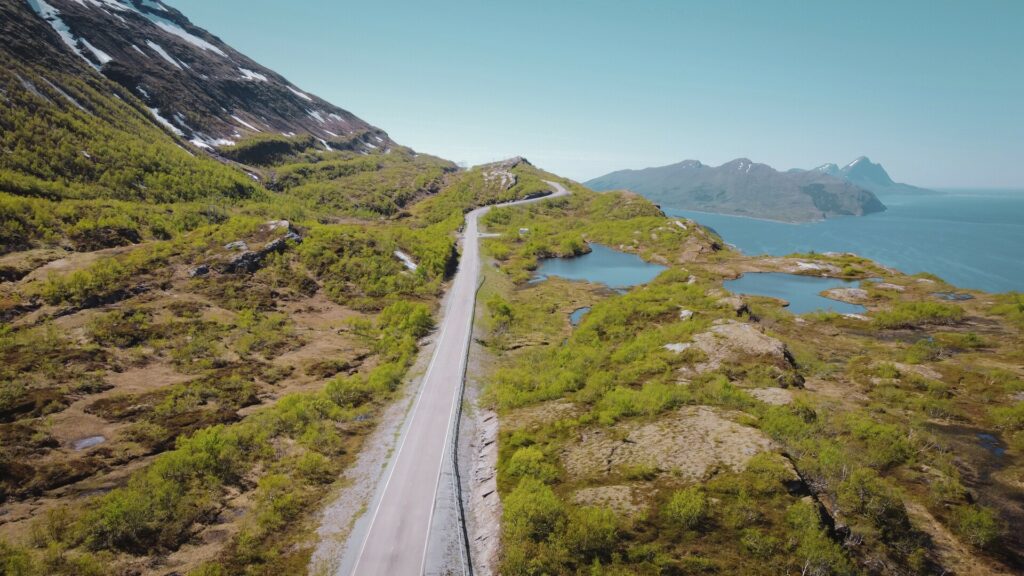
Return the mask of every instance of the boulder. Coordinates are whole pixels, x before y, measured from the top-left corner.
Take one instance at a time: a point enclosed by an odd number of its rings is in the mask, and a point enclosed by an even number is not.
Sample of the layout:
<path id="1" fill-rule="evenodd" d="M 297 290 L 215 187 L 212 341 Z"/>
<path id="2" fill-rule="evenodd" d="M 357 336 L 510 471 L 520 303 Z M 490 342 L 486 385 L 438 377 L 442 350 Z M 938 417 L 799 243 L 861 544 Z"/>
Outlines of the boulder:
<path id="1" fill-rule="evenodd" d="M 260 268 L 266 257 L 272 253 L 279 253 L 286 249 L 289 241 L 297 243 L 302 243 L 302 237 L 291 226 L 287 220 L 277 220 L 264 223 L 256 232 L 249 237 L 231 242 L 225 245 L 224 249 L 238 254 L 222 259 L 220 263 L 215 266 L 221 273 L 254 272 Z"/>

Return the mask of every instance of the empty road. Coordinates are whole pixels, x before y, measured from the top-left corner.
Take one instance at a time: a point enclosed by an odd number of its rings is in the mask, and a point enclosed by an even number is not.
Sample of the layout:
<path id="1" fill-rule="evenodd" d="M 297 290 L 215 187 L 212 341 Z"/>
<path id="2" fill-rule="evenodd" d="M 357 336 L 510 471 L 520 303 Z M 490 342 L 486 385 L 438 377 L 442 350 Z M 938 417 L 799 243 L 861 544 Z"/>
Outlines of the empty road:
<path id="1" fill-rule="evenodd" d="M 421 385 L 421 389 L 409 417 L 408 427 L 400 440 L 380 497 L 369 511 L 371 518 L 365 539 L 356 557 L 352 572 L 353 576 L 418 576 L 424 573 L 428 541 L 438 485 L 444 465 L 451 465 L 449 457 L 456 409 L 461 401 L 461 393 L 470 340 L 480 269 L 478 219 L 492 207 L 481 207 L 466 214 L 461 259 L 452 284 L 448 306 L 443 315 L 434 353 Z M 547 182 L 555 189 L 552 194 L 539 198 L 508 203 L 500 206 L 524 204 L 570 194 L 565 187 L 555 182 Z"/>

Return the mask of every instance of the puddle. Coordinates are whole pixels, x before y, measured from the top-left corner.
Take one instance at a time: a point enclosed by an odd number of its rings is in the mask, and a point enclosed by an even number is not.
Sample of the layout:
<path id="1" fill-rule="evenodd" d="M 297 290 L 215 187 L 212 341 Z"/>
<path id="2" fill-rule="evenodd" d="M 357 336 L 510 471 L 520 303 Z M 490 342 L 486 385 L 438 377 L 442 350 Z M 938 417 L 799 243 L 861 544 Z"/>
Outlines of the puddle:
<path id="1" fill-rule="evenodd" d="M 975 297 L 973 295 L 965 293 L 949 292 L 937 292 L 932 295 L 948 301 L 964 301 L 971 300 Z"/>
<path id="2" fill-rule="evenodd" d="M 988 433 L 977 433 L 976 436 L 978 438 L 979 444 L 995 457 L 1000 458 L 1004 456 L 1006 452 L 1006 448 L 1000 440 L 1000 439 L 993 435 Z"/>
<path id="3" fill-rule="evenodd" d="M 591 309 L 591 307 L 582 307 L 575 310 L 570 313 L 569 318 L 570 322 L 573 327 L 578 326 L 581 322 L 583 318 Z"/>
<path id="4" fill-rule="evenodd" d="M 98 435 L 87 437 L 73 441 L 72 448 L 76 451 L 82 451 L 99 445 L 107 441 L 104 436 Z"/>

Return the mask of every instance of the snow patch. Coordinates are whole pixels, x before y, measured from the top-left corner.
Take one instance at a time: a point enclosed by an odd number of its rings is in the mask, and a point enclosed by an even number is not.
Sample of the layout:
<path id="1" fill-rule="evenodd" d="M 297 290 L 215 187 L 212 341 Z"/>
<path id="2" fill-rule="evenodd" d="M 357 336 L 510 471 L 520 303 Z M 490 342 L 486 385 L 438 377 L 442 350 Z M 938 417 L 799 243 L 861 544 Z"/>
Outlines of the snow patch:
<path id="1" fill-rule="evenodd" d="M 307 110 L 307 114 L 312 118 L 319 122 L 320 124 L 324 124 L 326 121 L 322 115 L 319 111 L 311 110 Z"/>
<path id="2" fill-rule="evenodd" d="M 79 38 L 80 42 L 93 54 L 100 63 L 100 67 L 101 67 L 114 59 L 106 53 L 96 47 L 83 38 Z"/>
<path id="3" fill-rule="evenodd" d="M 236 121 L 245 127 L 249 128 L 249 129 L 257 132 L 261 132 L 261 130 L 252 125 L 235 115 L 230 116 Z"/>
<path id="4" fill-rule="evenodd" d="M 159 109 L 155 108 L 149 108 L 155 119 L 162 125 L 170 130 L 175 134 L 179 136 L 183 136 L 183 132 L 180 129 L 165 118 L 161 116 Z"/>
<path id="5" fill-rule="evenodd" d="M 26 79 L 22 78 L 19 74 L 15 73 L 15 75 L 24 89 L 29 92 L 35 96 L 40 98 L 50 103 L 53 103 L 50 99 L 41 93 L 33 83 Z"/>
<path id="6" fill-rule="evenodd" d="M 195 146 L 209 150 L 213 148 L 200 138 L 199 137 L 195 137 L 189 141 Z"/>
<path id="7" fill-rule="evenodd" d="M 416 271 L 418 267 L 416 263 L 412 259 L 409 255 L 399 250 L 397 250 L 392 254 L 399 259 L 408 270 L 412 271 Z"/>
<path id="8" fill-rule="evenodd" d="M 46 82 L 53 90 L 57 92 L 76 107 L 85 112 L 89 112 L 86 108 L 81 105 L 78 101 L 58 86 L 52 82 L 45 78 L 42 79 Z"/>
<path id="9" fill-rule="evenodd" d="M 187 31 L 176 23 L 151 13 L 145 13 L 144 16 L 164 31 L 176 36 L 198 48 L 205 51 L 211 51 L 223 57 L 227 57 L 226 53 L 216 46 L 209 42 Z"/>
<path id="10" fill-rule="evenodd" d="M 264 75 L 245 68 L 240 68 L 238 69 L 242 74 L 244 80 L 251 80 L 256 81 L 267 82 L 268 78 Z"/>
<path id="11" fill-rule="evenodd" d="M 180 63 L 175 59 L 168 54 L 161 46 L 150 40 L 146 41 L 147 46 L 159 55 L 166 61 L 179 69 L 183 69 Z"/>
<path id="12" fill-rule="evenodd" d="M 148 59 L 149 57 L 147 54 L 136 45 L 132 43 L 131 47 L 137 52 Z"/>
<path id="13" fill-rule="evenodd" d="M 141 85 L 136 87 L 136 90 L 141 94 L 147 99 L 151 98 L 149 94 Z"/>
<path id="14" fill-rule="evenodd" d="M 169 10 L 159 2 L 157 2 L 150 0 L 141 0 L 142 5 L 148 8 L 154 9 L 166 12 Z"/>
<path id="15" fill-rule="evenodd" d="M 36 13 L 51 26 L 56 33 L 60 36 L 61 40 L 79 56 L 96 69 L 96 66 L 86 56 L 81 49 L 78 44 L 77 38 L 71 33 L 70 29 L 59 16 L 60 12 L 55 8 L 43 0 L 28 0 L 29 4 Z"/>
<path id="16" fill-rule="evenodd" d="M 312 102 L 313 100 L 309 95 L 302 92 L 290 86 L 287 86 L 288 90 L 289 90 L 296 95 L 308 101 Z"/>

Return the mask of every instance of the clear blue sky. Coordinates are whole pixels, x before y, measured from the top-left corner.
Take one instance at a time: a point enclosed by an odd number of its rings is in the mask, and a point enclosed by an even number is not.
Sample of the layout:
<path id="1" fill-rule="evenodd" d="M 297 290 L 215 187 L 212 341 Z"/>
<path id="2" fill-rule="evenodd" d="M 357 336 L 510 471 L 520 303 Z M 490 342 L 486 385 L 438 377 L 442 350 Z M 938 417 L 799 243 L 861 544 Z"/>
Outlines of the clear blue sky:
<path id="1" fill-rule="evenodd" d="M 896 180 L 932 187 L 1024 187 L 1024 0 L 683 1 L 679 0 L 429 0 L 167 0 L 196 23 L 299 85 L 385 129 L 395 140 L 421 151 L 472 164 L 519 154 L 544 168 L 582 181 L 616 169 L 661 165 L 692 158 L 716 165 L 743 156 L 781 168 L 810 167 L 829 161 L 843 164 L 862 154 L 884 164 Z"/>

